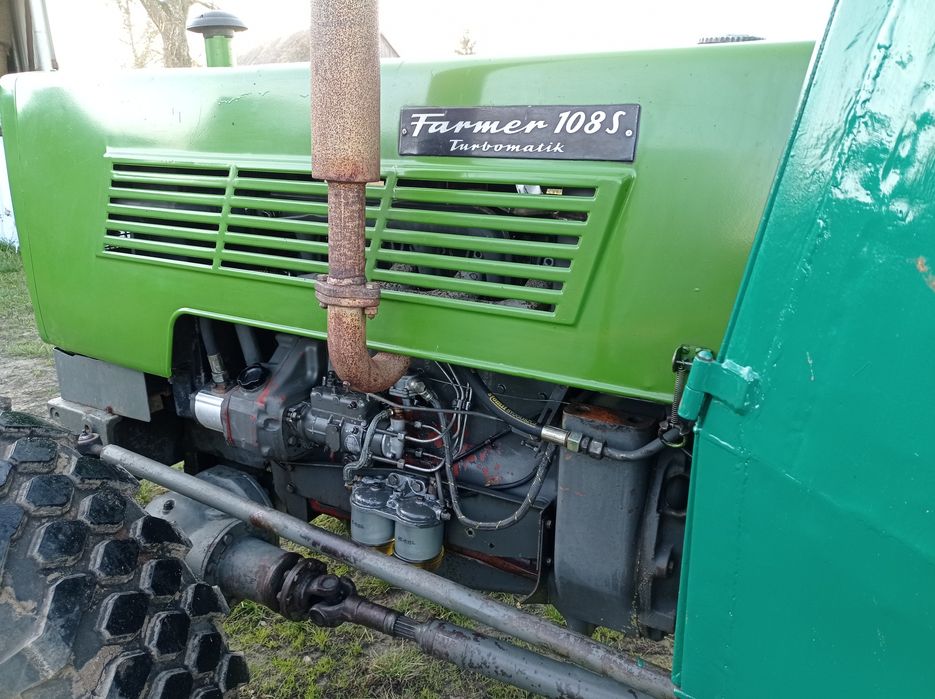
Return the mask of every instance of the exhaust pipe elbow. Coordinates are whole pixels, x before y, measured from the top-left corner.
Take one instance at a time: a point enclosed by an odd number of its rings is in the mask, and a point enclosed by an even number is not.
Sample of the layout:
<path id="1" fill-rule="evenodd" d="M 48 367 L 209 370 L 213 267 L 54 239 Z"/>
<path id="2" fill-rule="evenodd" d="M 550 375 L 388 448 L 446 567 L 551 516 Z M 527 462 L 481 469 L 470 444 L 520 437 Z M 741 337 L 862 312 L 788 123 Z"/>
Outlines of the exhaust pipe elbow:
<path id="1" fill-rule="evenodd" d="M 409 365 L 409 357 L 382 352 L 371 357 L 366 349 L 365 315 L 363 309 L 338 306 L 330 306 L 328 310 L 328 349 L 333 367 L 339 377 L 348 382 L 354 389 L 364 392 L 378 392 L 385 391 L 397 382 L 405 373 Z"/>

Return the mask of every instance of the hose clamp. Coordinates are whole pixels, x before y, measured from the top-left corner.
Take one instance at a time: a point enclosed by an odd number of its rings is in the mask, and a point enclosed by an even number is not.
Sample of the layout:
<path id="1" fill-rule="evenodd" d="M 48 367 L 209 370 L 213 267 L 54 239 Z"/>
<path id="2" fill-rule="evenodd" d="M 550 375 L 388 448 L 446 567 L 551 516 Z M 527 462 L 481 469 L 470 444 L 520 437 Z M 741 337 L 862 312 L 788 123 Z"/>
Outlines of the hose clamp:
<path id="1" fill-rule="evenodd" d="M 668 447 L 675 448 L 682 448 L 686 444 L 687 438 L 686 433 L 680 432 L 678 436 L 678 441 L 672 442 L 668 441 L 665 437 L 665 433 L 659 436 L 660 441 Z"/>

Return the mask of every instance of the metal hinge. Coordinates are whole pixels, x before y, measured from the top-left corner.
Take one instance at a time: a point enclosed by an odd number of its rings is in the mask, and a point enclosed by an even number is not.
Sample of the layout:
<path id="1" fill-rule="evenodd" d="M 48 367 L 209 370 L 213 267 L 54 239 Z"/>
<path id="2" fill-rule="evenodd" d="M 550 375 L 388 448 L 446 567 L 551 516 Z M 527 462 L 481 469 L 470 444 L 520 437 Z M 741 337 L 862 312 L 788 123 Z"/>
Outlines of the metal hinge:
<path id="1" fill-rule="evenodd" d="M 678 414 L 681 419 L 688 421 L 697 421 L 707 395 L 726 404 L 737 412 L 741 412 L 748 406 L 753 388 L 759 378 L 755 371 L 750 367 L 740 365 L 730 360 L 718 362 L 710 350 L 701 350 L 695 355 L 678 409 Z"/>

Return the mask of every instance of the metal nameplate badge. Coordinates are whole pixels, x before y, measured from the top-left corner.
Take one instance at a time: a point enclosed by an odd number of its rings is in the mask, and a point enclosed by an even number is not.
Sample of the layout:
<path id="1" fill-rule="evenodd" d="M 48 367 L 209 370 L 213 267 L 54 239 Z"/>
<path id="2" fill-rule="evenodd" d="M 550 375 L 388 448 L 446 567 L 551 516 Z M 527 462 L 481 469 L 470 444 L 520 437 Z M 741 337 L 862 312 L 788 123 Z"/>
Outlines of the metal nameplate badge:
<path id="1" fill-rule="evenodd" d="M 414 155 L 587 160 L 632 162 L 635 157 L 640 111 L 638 104 L 614 104 L 581 106 L 518 106 L 453 108 L 433 107 L 405 107 L 400 112 L 399 155 Z"/>

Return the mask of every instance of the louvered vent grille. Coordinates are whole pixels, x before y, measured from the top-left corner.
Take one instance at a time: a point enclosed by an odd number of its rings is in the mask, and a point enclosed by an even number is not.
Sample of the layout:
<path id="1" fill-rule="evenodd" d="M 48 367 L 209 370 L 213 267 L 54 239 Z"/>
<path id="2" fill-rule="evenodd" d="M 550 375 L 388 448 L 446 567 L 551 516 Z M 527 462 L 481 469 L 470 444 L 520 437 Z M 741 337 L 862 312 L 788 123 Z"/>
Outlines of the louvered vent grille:
<path id="1" fill-rule="evenodd" d="M 234 178 L 224 245 L 220 257 L 220 268 L 231 270 L 241 270 L 267 274 L 291 276 L 315 275 L 327 272 L 327 188 L 324 182 L 310 179 L 308 172 L 245 170 L 239 171 Z M 379 206 L 382 191 L 371 191 L 368 197 L 368 212 Z M 372 235 L 374 220 L 367 218 L 368 233 Z"/>
<path id="2" fill-rule="evenodd" d="M 622 185 L 619 180 L 560 182 L 538 177 L 539 184 L 529 185 L 492 176 L 478 178 L 476 173 L 390 170 L 384 182 L 367 187 L 368 277 L 381 282 L 386 298 L 572 322 L 607 225 L 608 212 Z M 288 283 L 311 284 L 315 275 L 327 272 L 327 184 L 310 178 L 307 166 L 275 169 L 228 164 L 180 165 L 125 159 L 113 159 L 103 250 L 105 256 L 206 270 L 220 274 L 279 278 Z"/>
<path id="3" fill-rule="evenodd" d="M 562 187 L 522 186 L 528 193 L 518 193 L 516 184 L 399 179 L 395 187 L 376 256 L 372 278 L 384 282 L 383 288 L 469 302 L 493 304 L 553 313 L 562 299 L 593 197 L 593 187 L 568 194 Z"/>
<path id="4" fill-rule="evenodd" d="M 161 167 L 113 162 L 105 229 L 104 249 L 108 252 L 199 266 L 211 266 L 217 242 L 229 171 L 225 169 Z"/>

